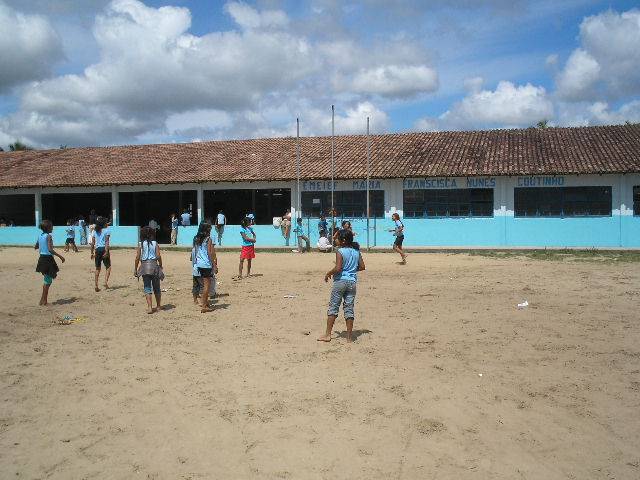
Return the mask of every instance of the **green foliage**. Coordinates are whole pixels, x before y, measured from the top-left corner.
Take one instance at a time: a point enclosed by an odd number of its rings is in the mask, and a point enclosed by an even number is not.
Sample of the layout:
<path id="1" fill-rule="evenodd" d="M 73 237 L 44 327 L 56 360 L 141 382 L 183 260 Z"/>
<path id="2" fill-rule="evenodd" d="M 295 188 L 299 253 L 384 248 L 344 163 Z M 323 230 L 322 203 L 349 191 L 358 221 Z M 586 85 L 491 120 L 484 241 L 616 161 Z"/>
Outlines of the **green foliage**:
<path id="1" fill-rule="evenodd" d="M 9 145 L 10 152 L 11 151 L 23 151 L 30 150 L 32 149 L 25 144 L 18 140 L 17 139 L 14 143 Z"/>

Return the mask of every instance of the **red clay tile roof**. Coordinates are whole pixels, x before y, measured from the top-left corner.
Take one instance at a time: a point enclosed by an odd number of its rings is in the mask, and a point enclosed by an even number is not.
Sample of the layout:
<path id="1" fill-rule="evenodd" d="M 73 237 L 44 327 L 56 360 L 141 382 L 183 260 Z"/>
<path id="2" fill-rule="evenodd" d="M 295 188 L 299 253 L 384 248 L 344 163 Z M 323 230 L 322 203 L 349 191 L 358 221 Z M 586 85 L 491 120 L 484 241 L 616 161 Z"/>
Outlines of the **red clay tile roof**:
<path id="1" fill-rule="evenodd" d="M 640 173 L 640 124 L 619 126 L 394 134 L 371 136 L 371 178 L 402 178 L 413 177 L 636 173 Z M 265 139 L 111 147 L 99 147 L 0 153 L 0 188 L 127 185 L 136 184 L 151 184 L 293 180 L 296 176 L 296 138 Z M 366 178 L 366 136 L 337 136 L 335 140 L 335 179 Z M 331 137 L 306 137 L 301 139 L 301 175 L 303 179 L 331 179 Z"/>

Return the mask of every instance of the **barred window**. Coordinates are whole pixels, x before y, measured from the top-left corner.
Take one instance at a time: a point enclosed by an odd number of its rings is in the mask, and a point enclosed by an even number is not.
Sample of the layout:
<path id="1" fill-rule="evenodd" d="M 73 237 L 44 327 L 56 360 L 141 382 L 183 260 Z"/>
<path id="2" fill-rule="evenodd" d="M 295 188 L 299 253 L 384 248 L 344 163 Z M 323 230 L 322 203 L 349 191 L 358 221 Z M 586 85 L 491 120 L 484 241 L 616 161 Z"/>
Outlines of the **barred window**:
<path id="1" fill-rule="evenodd" d="M 515 217 L 572 217 L 595 216 L 610 216 L 612 209 L 612 190 L 610 186 L 591 186 L 587 187 L 565 187 L 515 188 L 514 195 Z"/>
<path id="2" fill-rule="evenodd" d="M 428 190 L 405 190 L 403 194 L 403 208 L 405 218 L 428 218 L 451 217 L 493 217 L 493 203 L 494 189 L 478 188 L 476 189 L 450 189 Z"/>
<path id="3" fill-rule="evenodd" d="M 361 191 L 334 191 L 334 206 L 337 217 L 359 218 L 366 217 L 366 191 Z M 327 215 L 329 214 L 331 207 L 331 191 L 320 191 L 316 192 L 302 192 L 301 197 L 303 217 L 319 217 L 321 213 Z M 384 218 L 384 190 L 370 190 L 370 203 L 371 217 Z"/>

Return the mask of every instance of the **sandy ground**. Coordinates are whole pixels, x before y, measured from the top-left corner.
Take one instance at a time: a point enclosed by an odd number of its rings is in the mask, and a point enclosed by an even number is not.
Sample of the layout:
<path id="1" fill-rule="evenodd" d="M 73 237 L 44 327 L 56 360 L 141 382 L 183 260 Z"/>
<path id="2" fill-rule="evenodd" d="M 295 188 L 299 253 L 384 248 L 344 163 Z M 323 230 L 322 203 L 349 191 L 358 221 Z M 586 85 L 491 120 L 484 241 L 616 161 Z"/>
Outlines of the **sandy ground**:
<path id="1" fill-rule="evenodd" d="M 221 253 L 220 294 L 214 313 L 200 314 L 191 303 L 188 252 L 164 252 L 168 311 L 146 316 L 140 285 L 132 277 L 133 251 L 113 251 L 112 290 L 92 292 L 89 253 L 70 254 L 52 289 L 49 308 L 37 307 L 42 277 L 34 272 L 37 255 L 30 249 L 0 249 L 0 478 L 219 479 L 265 478 L 284 479 L 640 479 L 640 263 L 541 261 L 518 258 L 499 259 L 461 254 L 413 254 L 404 268 L 393 254 L 377 253 L 366 256 L 367 271 L 361 274 L 357 301 L 356 342 L 350 345 L 341 336 L 345 322 L 338 322 L 336 338 L 327 345 L 314 340 L 323 331 L 329 288 L 321 279 L 332 258 L 323 254 L 259 253 L 254 270 L 257 276 L 238 283 L 231 280 L 237 269 L 237 253 Z M 61 327 L 55 321 L 66 314 L 82 317 L 77 323 Z M 531 306 L 519 311 L 515 305 L 526 299 Z"/>

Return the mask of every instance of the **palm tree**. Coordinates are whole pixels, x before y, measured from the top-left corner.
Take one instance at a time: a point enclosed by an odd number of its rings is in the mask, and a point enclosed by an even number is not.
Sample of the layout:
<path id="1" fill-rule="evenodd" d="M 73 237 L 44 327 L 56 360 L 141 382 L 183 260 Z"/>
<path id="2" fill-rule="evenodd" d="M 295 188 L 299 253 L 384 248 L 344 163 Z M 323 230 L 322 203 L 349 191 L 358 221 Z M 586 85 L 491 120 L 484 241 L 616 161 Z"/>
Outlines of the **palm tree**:
<path id="1" fill-rule="evenodd" d="M 31 150 L 31 148 L 26 145 L 18 140 L 17 139 L 14 143 L 9 145 L 10 152 L 11 151 L 22 151 Z"/>

